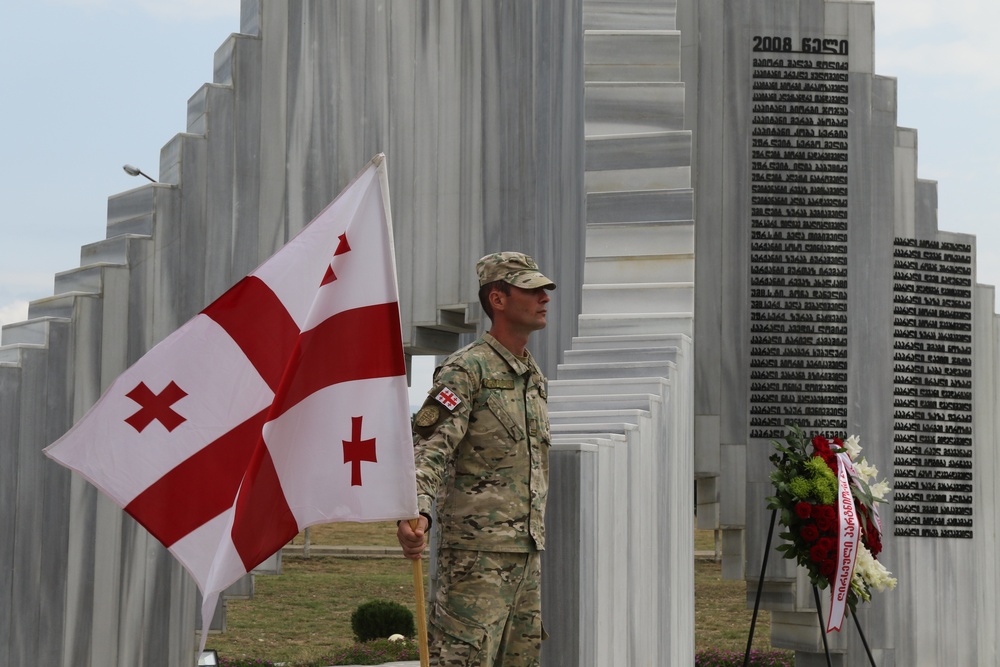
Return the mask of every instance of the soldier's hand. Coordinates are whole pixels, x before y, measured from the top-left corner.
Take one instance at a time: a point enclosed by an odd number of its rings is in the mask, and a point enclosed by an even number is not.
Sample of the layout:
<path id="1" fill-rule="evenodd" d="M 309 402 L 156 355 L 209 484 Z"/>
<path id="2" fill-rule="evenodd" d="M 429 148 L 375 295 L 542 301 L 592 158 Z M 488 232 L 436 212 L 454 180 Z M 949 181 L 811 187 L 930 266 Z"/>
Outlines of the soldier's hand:
<path id="1" fill-rule="evenodd" d="M 397 529 L 397 538 L 402 548 L 405 557 L 414 560 L 420 559 L 422 553 L 426 546 L 425 533 L 428 525 L 428 521 L 426 517 L 421 515 L 417 520 L 417 525 L 416 529 L 412 528 L 409 521 L 405 520 L 400 522 Z"/>

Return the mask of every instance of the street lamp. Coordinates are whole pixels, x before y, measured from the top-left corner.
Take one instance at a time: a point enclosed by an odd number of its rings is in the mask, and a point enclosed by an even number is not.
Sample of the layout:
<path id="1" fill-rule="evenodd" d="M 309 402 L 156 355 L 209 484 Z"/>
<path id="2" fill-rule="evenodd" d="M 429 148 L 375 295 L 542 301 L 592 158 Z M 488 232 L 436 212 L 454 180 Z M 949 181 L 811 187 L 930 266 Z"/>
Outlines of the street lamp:
<path id="1" fill-rule="evenodd" d="M 123 165 L 123 169 L 128 175 L 133 176 L 138 176 L 140 175 L 148 179 L 152 184 L 158 182 L 148 175 L 143 172 L 138 168 L 130 164 Z"/>

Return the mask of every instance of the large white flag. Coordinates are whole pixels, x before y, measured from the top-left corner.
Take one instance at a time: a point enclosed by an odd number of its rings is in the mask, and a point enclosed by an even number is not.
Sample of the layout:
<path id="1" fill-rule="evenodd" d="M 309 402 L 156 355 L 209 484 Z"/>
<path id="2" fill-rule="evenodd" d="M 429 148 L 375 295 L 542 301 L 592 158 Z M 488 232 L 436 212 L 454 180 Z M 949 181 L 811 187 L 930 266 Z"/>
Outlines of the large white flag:
<path id="1" fill-rule="evenodd" d="M 417 517 L 415 478 L 384 155 L 378 155 L 322 213 L 271 258 L 126 370 L 75 427 L 44 451 L 49 457 L 83 475 L 159 539 L 192 574 L 203 594 L 205 628 L 213 613 L 220 592 L 272 555 L 306 526 L 336 521 L 376 521 Z"/>

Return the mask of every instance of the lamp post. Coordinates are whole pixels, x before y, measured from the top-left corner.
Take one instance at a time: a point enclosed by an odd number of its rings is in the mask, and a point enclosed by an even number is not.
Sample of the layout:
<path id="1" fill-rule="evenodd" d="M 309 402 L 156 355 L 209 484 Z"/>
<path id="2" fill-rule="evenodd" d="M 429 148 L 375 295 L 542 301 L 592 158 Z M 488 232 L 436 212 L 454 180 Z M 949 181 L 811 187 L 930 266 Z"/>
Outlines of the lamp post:
<path id="1" fill-rule="evenodd" d="M 158 182 L 138 168 L 130 164 L 123 165 L 123 169 L 128 175 L 133 176 L 143 176 L 151 182 L 154 183 Z"/>

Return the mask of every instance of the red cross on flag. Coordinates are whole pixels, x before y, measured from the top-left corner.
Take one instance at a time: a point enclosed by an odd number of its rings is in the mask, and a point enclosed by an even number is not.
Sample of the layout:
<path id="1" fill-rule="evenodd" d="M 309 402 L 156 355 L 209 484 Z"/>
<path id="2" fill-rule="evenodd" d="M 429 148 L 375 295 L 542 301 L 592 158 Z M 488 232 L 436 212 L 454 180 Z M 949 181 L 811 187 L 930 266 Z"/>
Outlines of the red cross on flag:
<path id="1" fill-rule="evenodd" d="M 203 619 L 211 619 L 219 593 L 276 552 L 306 526 L 337 521 L 383 521 L 417 517 L 415 478 L 385 162 L 381 154 L 314 220 L 276 254 L 126 370 L 68 433 L 44 451 L 50 458 L 78 472 L 113 499 L 167 547 L 195 578 L 204 596 Z"/>

